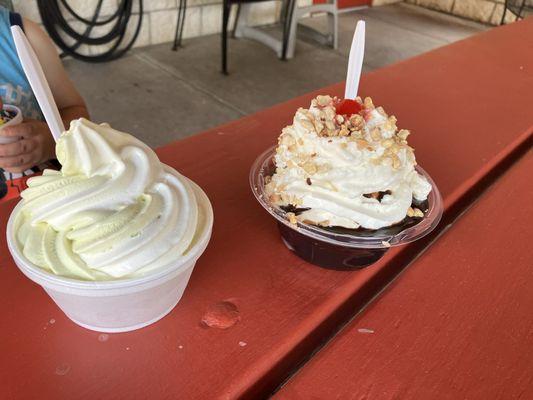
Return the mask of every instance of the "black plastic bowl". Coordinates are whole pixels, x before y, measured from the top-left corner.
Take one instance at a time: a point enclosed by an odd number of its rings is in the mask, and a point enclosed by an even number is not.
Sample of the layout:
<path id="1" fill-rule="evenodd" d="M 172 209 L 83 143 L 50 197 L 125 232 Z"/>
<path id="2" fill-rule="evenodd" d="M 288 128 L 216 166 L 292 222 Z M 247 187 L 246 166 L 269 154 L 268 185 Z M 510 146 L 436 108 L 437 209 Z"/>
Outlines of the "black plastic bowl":
<path id="1" fill-rule="evenodd" d="M 308 262 L 325 268 L 339 270 L 347 270 L 360 269 L 372 264 L 379 260 L 386 252 L 389 248 L 370 249 L 372 248 L 357 248 L 334 244 L 311 238 L 290 227 L 278 221 L 278 225 L 282 239 L 286 246 L 301 258 Z"/>

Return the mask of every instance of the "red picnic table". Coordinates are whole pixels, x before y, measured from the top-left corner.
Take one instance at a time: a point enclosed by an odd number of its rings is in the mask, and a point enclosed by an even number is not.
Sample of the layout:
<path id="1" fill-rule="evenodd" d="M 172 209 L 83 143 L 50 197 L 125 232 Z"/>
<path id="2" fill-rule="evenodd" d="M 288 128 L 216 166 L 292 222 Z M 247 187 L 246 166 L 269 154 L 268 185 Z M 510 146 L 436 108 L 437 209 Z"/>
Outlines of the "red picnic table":
<path id="1" fill-rule="evenodd" d="M 401 248 L 391 249 L 378 263 L 356 272 L 326 270 L 303 262 L 284 247 L 272 218 L 256 203 L 248 185 L 248 172 L 256 156 L 273 144 L 298 107 L 305 106 L 319 93 L 341 95 L 344 85 L 339 83 L 157 150 L 161 159 L 202 185 L 214 205 L 215 223 L 211 243 L 195 268 L 187 290 L 177 307 L 159 323 L 131 333 L 101 334 L 78 327 L 61 313 L 44 291 L 23 276 L 11 260 L 3 235 L 0 241 L 0 307 L 2 318 L 0 380 L 0 399 L 226 399 L 270 397 L 289 376 L 295 376 L 275 395 L 279 398 L 323 399 L 338 398 L 427 398 L 487 398 L 486 393 L 529 394 L 532 371 L 530 359 L 531 323 L 520 308 L 530 306 L 533 295 L 527 289 L 531 258 L 525 235 L 532 202 L 519 197 L 527 196 L 530 161 L 521 159 L 530 147 L 533 128 L 533 19 L 496 29 L 363 76 L 360 92 L 398 117 L 399 126 L 413 130 L 409 143 L 416 148 L 417 160 L 437 183 L 444 199 L 444 219 L 431 236 Z M 468 348 L 470 337 L 506 359 L 494 361 L 499 371 L 518 359 L 515 369 L 506 369 L 503 381 L 495 385 L 496 373 L 485 368 L 479 376 L 471 372 L 477 363 L 490 363 L 492 355 Z M 208 310 L 231 304 L 234 324 L 226 329 L 208 327 L 200 322 Z M 457 381 L 458 351 L 469 361 L 459 369 L 468 375 Z M 0 220 L 4 227 L 13 203 L 0 207 Z M 467 332 L 447 331 L 440 340 L 436 334 L 444 327 Z M 364 313 L 335 334 L 369 304 Z M 332 338 L 331 343 L 313 358 L 313 354 Z M 513 295 L 506 296 L 505 289 L 513 289 Z M 484 385 L 489 385 L 486 391 L 475 391 Z M 382 291 L 396 277 L 396 283 Z M 478 200 L 472 210 L 462 213 Z M 381 293 L 378 302 L 369 302 Z"/>
<path id="2" fill-rule="evenodd" d="M 531 289 L 533 278 L 533 258 L 528 241 L 533 219 L 531 172 L 533 168 L 533 152 L 520 160 L 502 177 L 432 246 L 402 274 L 401 278 L 393 282 L 387 292 L 352 321 L 319 352 L 275 395 L 273 399 L 533 399 L 533 295 Z"/>

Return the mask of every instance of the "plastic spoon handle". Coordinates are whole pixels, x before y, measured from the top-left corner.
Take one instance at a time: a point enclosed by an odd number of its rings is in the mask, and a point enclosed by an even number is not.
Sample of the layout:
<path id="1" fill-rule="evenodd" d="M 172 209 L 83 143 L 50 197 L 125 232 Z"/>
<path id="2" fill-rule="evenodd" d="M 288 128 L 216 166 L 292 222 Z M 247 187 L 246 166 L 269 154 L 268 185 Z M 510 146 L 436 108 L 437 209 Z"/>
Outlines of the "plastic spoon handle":
<path id="1" fill-rule="evenodd" d="M 19 26 L 12 26 L 11 30 L 18 55 L 24 71 L 45 118 L 49 128 L 56 142 L 64 130 L 64 125 L 41 66 L 35 53 L 22 30 Z"/>
<path id="2" fill-rule="evenodd" d="M 353 100 L 357 97 L 358 88 L 361 74 L 364 56 L 365 38 L 365 21 L 359 20 L 353 38 L 350 51 L 345 92 L 345 98 Z"/>

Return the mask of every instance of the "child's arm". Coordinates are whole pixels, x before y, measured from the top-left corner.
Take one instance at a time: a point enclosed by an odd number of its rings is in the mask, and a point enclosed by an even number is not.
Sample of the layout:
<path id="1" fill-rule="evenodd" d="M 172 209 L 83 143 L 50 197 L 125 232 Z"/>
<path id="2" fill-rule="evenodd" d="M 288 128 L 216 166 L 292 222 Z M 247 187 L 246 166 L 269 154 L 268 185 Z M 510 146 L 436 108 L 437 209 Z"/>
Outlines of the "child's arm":
<path id="1" fill-rule="evenodd" d="M 63 120 L 64 120 L 67 130 L 71 120 L 82 117 L 89 118 L 85 103 L 68 76 L 58 55 L 55 47 L 48 36 L 35 22 L 24 19 L 24 25 L 26 34 L 39 59 L 51 89 L 52 93 L 60 111 Z"/>
<path id="2" fill-rule="evenodd" d="M 52 42 L 45 32 L 34 22 L 24 19 L 24 29 L 29 41 L 36 53 L 47 79 L 65 125 L 68 129 L 71 120 L 83 117 L 88 118 L 88 113 L 84 101 L 69 78 L 59 58 Z M 25 119 L 22 124 L 11 127 L 7 127 L 0 131 L 0 135 L 7 136 L 22 137 L 22 139 L 14 143 L 0 146 L 0 167 L 11 172 L 21 172 L 55 157 L 55 146 L 53 138 L 46 124 L 40 121 Z"/>

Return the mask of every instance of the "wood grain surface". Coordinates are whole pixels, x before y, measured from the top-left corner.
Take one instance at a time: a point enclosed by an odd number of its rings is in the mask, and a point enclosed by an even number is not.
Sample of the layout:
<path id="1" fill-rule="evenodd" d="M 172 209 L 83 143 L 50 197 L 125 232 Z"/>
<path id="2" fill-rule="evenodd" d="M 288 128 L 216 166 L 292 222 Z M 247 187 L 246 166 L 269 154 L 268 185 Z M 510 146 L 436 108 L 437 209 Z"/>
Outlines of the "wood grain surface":
<path id="1" fill-rule="evenodd" d="M 191 178 L 204 188 L 214 205 L 215 222 L 212 240 L 206 252 L 198 262 L 181 302 L 167 317 L 152 326 L 131 333 L 103 335 L 80 328 L 66 318 L 43 291 L 20 273 L 8 255 L 4 235 L 0 239 L 0 286 L 1 338 L 0 385 L 3 399 L 51 398 L 56 399 L 211 399 L 261 398 L 267 396 L 301 363 L 389 282 L 427 245 L 427 241 L 392 250 L 377 264 L 358 272 L 329 271 L 307 264 L 289 252 L 282 243 L 273 220 L 255 201 L 248 185 L 248 172 L 256 156 L 274 143 L 282 128 L 290 122 L 297 108 L 308 105 L 311 98 L 318 93 L 342 94 L 344 84 L 337 84 L 157 150 L 162 160 Z M 398 117 L 399 126 L 413 130 L 410 142 L 416 149 L 419 162 L 437 182 L 445 201 L 445 221 L 450 221 L 522 153 L 531 134 L 531 94 L 533 90 L 533 52 L 523 50 L 533 46 L 533 20 L 502 27 L 364 76 L 360 91 Z M 222 301 L 229 301 L 238 308 L 240 320 L 228 329 L 207 328 L 200 323 L 206 312 Z M 11 206 L 0 207 L 0 222 L 5 225 Z"/>

